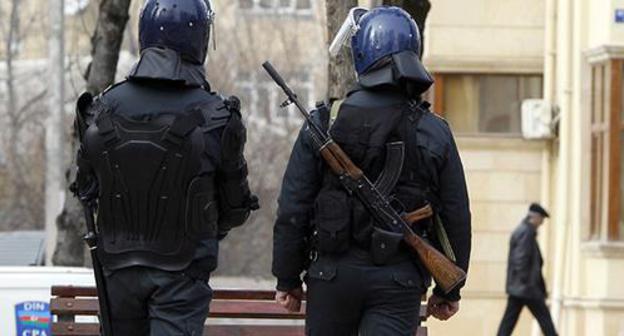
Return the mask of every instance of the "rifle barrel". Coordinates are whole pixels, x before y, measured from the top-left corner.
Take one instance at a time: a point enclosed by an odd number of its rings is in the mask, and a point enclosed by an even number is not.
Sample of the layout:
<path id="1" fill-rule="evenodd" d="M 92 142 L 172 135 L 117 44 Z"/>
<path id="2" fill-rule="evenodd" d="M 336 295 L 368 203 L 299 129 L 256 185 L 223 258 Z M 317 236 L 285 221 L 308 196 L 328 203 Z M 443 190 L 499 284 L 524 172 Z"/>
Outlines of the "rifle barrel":
<path id="1" fill-rule="evenodd" d="M 290 88 L 282 77 L 269 61 L 267 61 L 262 64 L 262 66 L 266 71 L 269 75 L 284 92 L 290 102 L 294 104 L 307 121 L 308 125 L 314 129 L 315 136 L 320 136 L 323 138 L 314 137 L 315 141 L 320 146 L 324 145 L 328 139 L 326 134 L 311 118 L 310 114 L 299 100 L 295 93 Z"/>

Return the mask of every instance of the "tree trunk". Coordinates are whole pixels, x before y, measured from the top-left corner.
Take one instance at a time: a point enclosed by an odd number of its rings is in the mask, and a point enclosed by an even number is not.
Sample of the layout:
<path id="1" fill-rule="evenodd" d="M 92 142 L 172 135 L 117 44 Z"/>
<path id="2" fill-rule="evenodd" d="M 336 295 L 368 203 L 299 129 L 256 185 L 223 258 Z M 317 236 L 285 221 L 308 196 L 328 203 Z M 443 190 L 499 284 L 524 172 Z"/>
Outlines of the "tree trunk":
<path id="1" fill-rule="evenodd" d="M 48 80 L 48 113 L 45 131 L 45 146 L 46 160 L 45 183 L 45 222 L 46 244 L 46 264 L 51 265 L 57 237 L 56 219 L 62 209 L 61 203 L 65 195 L 63 168 L 65 164 L 64 135 L 65 126 L 64 117 L 64 76 L 65 72 L 64 29 L 64 0 L 49 0 L 49 16 L 50 24 L 48 69 L 49 73 Z"/>
<path id="2" fill-rule="evenodd" d="M 11 3 L 8 30 L 5 41 L 5 49 L 6 57 L 4 61 L 6 68 L 7 109 L 6 113 L 9 118 L 7 130 L 8 134 L 6 151 L 7 157 L 9 192 L 11 199 L 9 207 L 12 213 L 9 220 L 9 228 L 16 228 L 18 223 L 26 219 L 22 214 L 23 194 L 23 185 L 20 183 L 23 178 L 20 171 L 17 162 L 19 156 L 18 143 L 18 131 L 17 118 L 18 108 L 17 97 L 15 87 L 15 77 L 13 61 L 15 57 L 15 47 L 19 43 L 18 36 L 19 24 L 20 1 L 14 0 Z"/>
<path id="3" fill-rule="evenodd" d="M 329 60 L 328 81 L 328 99 L 340 99 L 344 97 L 349 89 L 355 84 L 356 78 L 350 49 L 345 47 L 341 51 L 337 57 Z M 328 30 L 327 34 L 328 38 L 328 45 L 332 42 L 345 19 L 350 9 L 358 5 L 358 0 L 326 0 L 326 6 L 327 22 Z M 323 52 L 327 53 L 327 49 Z"/>
<path id="4" fill-rule="evenodd" d="M 129 17 L 128 12 L 131 0 L 102 0 L 99 9 L 99 14 L 94 34 L 92 38 L 92 61 L 85 75 L 87 82 L 87 90 L 93 94 L 99 94 L 114 82 L 121 45 L 125 28 Z M 82 214 L 82 209 L 76 197 L 66 197 L 63 211 L 57 220 L 58 234 L 58 241 L 54 255 L 53 262 L 58 265 L 81 266 L 85 264 L 85 250 L 82 240 L 85 224 Z M 67 174 L 68 181 L 73 181 L 75 174 L 75 168 L 71 162 Z M 73 153 L 77 147 L 75 138 L 72 143 Z"/>
<path id="5" fill-rule="evenodd" d="M 92 61 L 86 73 L 87 85 L 87 91 L 95 94 L 103 91 L 114 82 L 119 55 L 125 29 L 129 16 L 128 12 L 131 0 L 104 0 L 100 3 L 98 20 L 94 34 L 91 39 L 92 45 Z"/>
<path id="6" fill-rule="evenodd" d="M 413 17 L 417 24 L 420 30 L 422 39 L 421 56 L 424 50 L 424 38 L 425 24 L 427 16 L 431 8 L 431 4 L 429 0 L 383 0 L 383 5 L 396 6 L 403 8 L 406 11 Z"/>

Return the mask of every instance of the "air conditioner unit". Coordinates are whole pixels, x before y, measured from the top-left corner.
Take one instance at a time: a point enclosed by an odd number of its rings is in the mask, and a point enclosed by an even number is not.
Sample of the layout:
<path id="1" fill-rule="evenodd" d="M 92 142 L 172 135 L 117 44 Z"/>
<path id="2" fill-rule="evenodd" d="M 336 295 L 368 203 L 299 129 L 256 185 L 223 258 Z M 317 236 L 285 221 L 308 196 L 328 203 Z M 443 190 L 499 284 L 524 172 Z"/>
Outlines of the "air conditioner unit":
<path id="1" fill-rule="evenodd" d="M 522 102 L 521 110 L 522 124 L 522 134 L 525 139 L 548 139 L 553 137 L 552 122 L 552 105 L 541 99 L 527 99 Z"/>

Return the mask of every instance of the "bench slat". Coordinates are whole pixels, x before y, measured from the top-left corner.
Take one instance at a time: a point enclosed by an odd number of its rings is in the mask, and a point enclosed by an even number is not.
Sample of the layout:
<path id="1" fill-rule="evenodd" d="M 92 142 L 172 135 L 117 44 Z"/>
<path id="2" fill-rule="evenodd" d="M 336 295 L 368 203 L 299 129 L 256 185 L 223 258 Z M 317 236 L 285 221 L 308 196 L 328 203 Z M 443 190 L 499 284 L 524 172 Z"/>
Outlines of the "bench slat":
<path id="1" fill-rule="evenodd" d="M 95 323 L 83 323 L 61 322 L 56 322 L 52 324 L 52 335 L 57 336 L 99 336 L 99 324 Z"/>
<path id="2" fill-rule="evenodd" d="M 62 298 L 53 298 L 50 302 L 50 310 L 51 314 L 56 315 L 85 315 L 90 316 L 97 315 L 99 311 L 99 304 L 97 300 L 92 298 L 86 299 Z"/>
<path id="3" fill-rule="evenodd" d="M 281 326 L 259 325 L 213 325 L 211 326 L 206 326 L 204 330 L 204 335 L 217 336 L 253 336 L 258 335 L 285 336 L 304 336 L 304 326 Z M 57 336 L 99 336 L 99 325 L 95 323 L 70 323 L 58 322 L 53 324 L 52 329 L 52 335 Z"/>
<path id="4" fill-rule="evenodd" d="M 247 301 L 222 301 L 216 300 L 211 303 L 209 317 L 220 318 L 240 318 L 263 319 L 305 319 L 305 302 L 303 305 L 301 313 L 289 313 L 282 307 L 275 303 Z"/>
<path id="5" fill-rule="evenodd" d="M 206 326 L 204 330 L 204 335 L 217 336 L 253 336 L 260 335 L 283 336 L 304 336 L 304 326 L 276 326 L 254 325 L 214 325 L 212 326 Z M 57 336 L 99 336 L 99 325 L 95 323 L 75 323 L 57 322 L 52 325 L 52 335 Z M 419 327 L 415 336 L 427 336 L 428 332 L 427 327 Z"/>
<path id="6" fill-rule="evenodd" d="M 289 313 L 282 307 L 272 302 L 231 300 L 227 301 L 219 300 L 214 300 L 210 306 L 210 317 L 219 318 L 242 318 L 265 319 L 304 319 L 305 315 L 305 303 L 301 313 Z M 53 315 L 83 315 L 92 316 L 97 315 L 99 311 L 99 307 L 97 299 L 93 299 L 53 298 L 50 303 L 50 310 Z"/>
<path id="7" fill-rule="evenodd" d="M 218 289 L 213 291 L 213 298 L 215 299 L 234 300 L 232 299 L 241 300 L 265 300 L 270 301 L 274 300 L 275 295 L 275 291 L 271 290 L 254 290 L 232 289 Z M 96 297 L 97 295 L 96 287 L 65 286 L 53 286 L 51 290 L 52 296 L 69 298 L 78 297 Z"/>
<path id="8" fill-rule="evenodd" d="M 305 319 L 305 301 L 301 313 L 289 313 L 282 307 L 273 302 L 260 301 L 226 300 L 212 300 L 210 307 L 210 317 L 219 318 L 247 318 L 270 319 Z M 83 315 L 92 316 L 97 315 L 99 311 L 99 307 L 97 299 L 91 298 L 87 299 L 83 298 L 76 299 L 72 298 L 53 298 L 50 303 L 50 310 L 52 314 L 59 315 Z M 420 317 L 422 321 L 426 321 L 426 306 L 421 304 L 420 313 Z"/>
<path id="9" fill-rule="evenodd" d="M 260 335 L 283 336 L 304 336 L 304 326 L 276 326 L 254 325 L 214 325 L 205 327 L 204 331 L 204 335 L 217 336 L 256 336 Z"/>

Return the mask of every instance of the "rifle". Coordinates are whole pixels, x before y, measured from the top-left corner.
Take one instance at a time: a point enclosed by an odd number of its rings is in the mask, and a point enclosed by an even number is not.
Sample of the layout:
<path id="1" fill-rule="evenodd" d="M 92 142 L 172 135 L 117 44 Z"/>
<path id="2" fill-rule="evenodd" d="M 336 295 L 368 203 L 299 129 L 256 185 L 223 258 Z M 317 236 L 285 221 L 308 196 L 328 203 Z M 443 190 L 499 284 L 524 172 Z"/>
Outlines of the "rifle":
<path id="1" fill-rule="evenodd" d="M 90 251 L 96 284 L 100 312 L 100 317 L 101 331 L 103 336 L 113 336 L 112 329 L 112 324 L 109 305 L 105 278 L 103 272 L 102 266 L 97 255 L 97 235 L 94 220 L 93 206 L 86 200 L 81 198 L 80 202 L 81 202 L 86 220 L 87 232 L 83 239 L 88 246 Z"/>
<path id="2" fill-rule="evenodd" d="M 424 266 L 429 272 L 443 291 L 447 294 L 465 280 L 467 274 L 444 255 L 415 233 L 411 227 L 404 219 L 391 205 L 389 201 L 351 160 L 338 144 L 334 142 L 328 132 L 324 132 L 311 118 L 309 113 L 273 66 L 267 61 L 262 66 L 276 83 L 284 92 L 288 98 L 281 106 L 283 107 L 294 104 L 302 114 L 307 122 L 307 131 L 325 161 L 344 187 L 350 194 L 354 194 L 360 200 L 377 223 L 390 231 L 402 233 L 404 241 L 416 252 Z"/>

